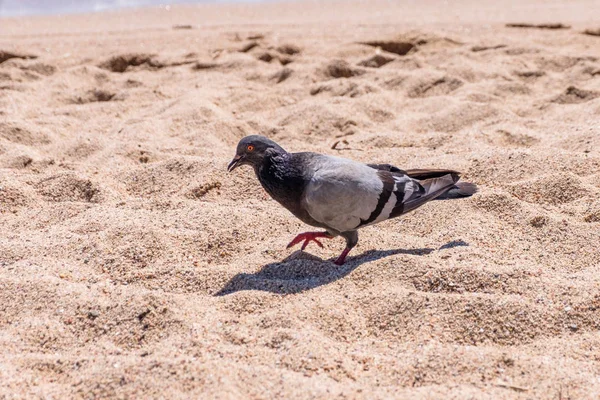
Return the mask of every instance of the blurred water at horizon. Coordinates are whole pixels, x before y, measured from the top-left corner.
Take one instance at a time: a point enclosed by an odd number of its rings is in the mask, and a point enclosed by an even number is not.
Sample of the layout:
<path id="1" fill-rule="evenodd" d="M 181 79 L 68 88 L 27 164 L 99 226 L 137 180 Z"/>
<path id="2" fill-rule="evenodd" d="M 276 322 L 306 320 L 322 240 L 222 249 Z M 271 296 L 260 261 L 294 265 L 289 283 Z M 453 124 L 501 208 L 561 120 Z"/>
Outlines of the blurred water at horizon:
<path id="1" fill-rule="evenodd" d="M 162 6 L 167 7 L 173 4 L 215 3 L 223 3 L 242 2 L 246 3 L 255 2 L 259 2 L 262 0 L 0 0 L 0 17 L 7 17 L 33 15 L 41 15 L 64 14 L 95 12 L 111 10 L 122 8 L 149 6 Z"/>

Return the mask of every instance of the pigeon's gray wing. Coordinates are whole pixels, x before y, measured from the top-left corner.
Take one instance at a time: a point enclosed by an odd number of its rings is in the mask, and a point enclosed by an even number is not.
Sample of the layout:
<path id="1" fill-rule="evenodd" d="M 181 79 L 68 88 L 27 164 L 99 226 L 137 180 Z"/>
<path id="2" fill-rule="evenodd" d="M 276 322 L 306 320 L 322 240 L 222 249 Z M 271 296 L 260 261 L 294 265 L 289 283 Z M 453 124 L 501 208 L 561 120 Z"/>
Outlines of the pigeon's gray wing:
<path id="1" fill-rule="evenodd" d="M 401 169 L 390 164 L 368 164 L 366 165 L 374 169 L 391 172 L 400 173 L 406 173 L 405 171 Z"/>
<path id="2" fill-rule="evenodd" d="M 384 189 L 384 183 L 378 176 L 377 171 L 363 164 L 336 157 L 323 156 L 315 159 L 312 167 L 315 171 L 305 189 L 303 201 L 306 209 L 313 219 L 339 232 L 344 232 L 356 229 L 360 225 L 361 221 L 369 219 L 373 211 L 377 208 L 380 195 Z"/>
<path id="3" fill-rule="evenodd" d="M 407 175 L 411 178 L 419 180 L 422 180 L 441 177 L 448 174 L 455 174 L 460 175 L 457 171 L 444 169 L 415 169 L 403 170 L 397 167 L 390 164 L 366 164 L 372 168 L 378 170 L 386 171 L 394 173 L 398 173 Z"/>
<path id="4" fill-rule="evenodd" d="M 315 173 L 305 189 L 304 199 L 305 207 L 312 218 L 340 232 L 353 230 L 399 216 L 413 210 L 445 193 L 458 181 L 458 174 L 450 171 L 438 177 L 417 181 L 403 172 L 392 172 L 387 168 L 375 168 L 371 165 L 362 164 L 340 158 L 323 156 L 313 166 Z"/>

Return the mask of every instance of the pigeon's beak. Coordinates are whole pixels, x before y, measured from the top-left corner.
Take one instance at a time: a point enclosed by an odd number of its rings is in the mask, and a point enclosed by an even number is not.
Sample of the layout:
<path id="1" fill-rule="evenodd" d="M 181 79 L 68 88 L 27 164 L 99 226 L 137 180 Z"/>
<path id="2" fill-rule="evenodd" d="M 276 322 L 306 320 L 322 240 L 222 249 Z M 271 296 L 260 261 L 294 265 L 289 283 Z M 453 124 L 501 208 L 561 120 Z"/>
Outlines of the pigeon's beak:
<path id="1" fill-rule="evenodd" d="M 237 155 L 236 155 L 232 161 L 229 164 L 227 168 L 229 173 L 230 172 L 233 171 L 239 164 L 242 159 L 243 161 L 243 156 Z"/>

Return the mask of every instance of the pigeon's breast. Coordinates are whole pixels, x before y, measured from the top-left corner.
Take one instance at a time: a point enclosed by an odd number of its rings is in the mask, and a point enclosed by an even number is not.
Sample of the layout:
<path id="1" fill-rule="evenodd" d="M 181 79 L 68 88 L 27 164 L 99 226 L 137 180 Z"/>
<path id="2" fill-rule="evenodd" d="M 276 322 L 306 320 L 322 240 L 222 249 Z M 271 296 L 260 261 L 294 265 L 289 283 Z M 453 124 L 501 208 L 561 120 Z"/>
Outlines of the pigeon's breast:
<path id="1" fill-rule="evenodd" d="M 302 200 L 308 180 L 304 171 L 293 166 L 288 165 L 287 160 L 271 160 L 255 170 L 258 179 L 262 186 L 269 195 L 293 214 L 305 223 L 313 226 L 322 227 L 326 226 L 314 220 L 303 206 Z"/>

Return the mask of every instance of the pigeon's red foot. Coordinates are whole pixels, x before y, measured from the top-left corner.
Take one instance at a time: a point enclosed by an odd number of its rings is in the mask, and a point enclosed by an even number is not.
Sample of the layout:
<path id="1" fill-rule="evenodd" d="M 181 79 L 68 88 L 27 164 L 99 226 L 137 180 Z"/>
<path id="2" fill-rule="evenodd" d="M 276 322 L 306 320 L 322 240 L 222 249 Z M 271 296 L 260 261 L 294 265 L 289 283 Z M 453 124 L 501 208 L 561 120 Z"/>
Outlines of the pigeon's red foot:
<path id="1" fill-rule="evenodd" d="M 345 259 L 347 255 L 350 251 L 351 249 L 347 247 L 346 247 L 340 255 L 334 262 L 337 265 L 342 265 L 345 261 Z"/>
<path id="2" fill-rule="evenodd" d="M 303 241 L 304 242 L 300 250 L 304 250 L 306 248 L 310 241 L 314 241 L 316 244 L 322 248 L 323 247 L 322 243 L 316 238 L 327 238 L 329 239 L 333 237 L 329 233 L 325 232 L 307 232 L 297 235 L 286 247 L 289 248 Z"/>

